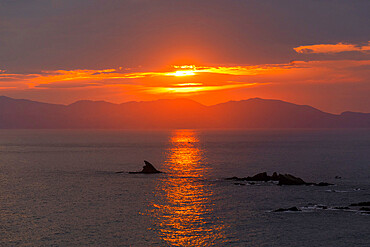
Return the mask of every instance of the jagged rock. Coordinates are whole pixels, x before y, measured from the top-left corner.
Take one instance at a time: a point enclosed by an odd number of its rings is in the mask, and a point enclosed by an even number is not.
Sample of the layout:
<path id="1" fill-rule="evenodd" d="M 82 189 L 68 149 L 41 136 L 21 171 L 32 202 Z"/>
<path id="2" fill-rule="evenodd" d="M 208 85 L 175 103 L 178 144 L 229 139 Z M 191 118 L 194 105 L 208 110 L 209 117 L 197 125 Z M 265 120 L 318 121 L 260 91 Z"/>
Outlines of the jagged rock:
<path id="1" fill-rule="evenodd" d="M 355 203 L 349 205 L 351 206 L 370 206 L 370 202 L 361 202 L 359 203 Z"/>
<path id="2" fill-rule="evenodd" d="M 263 172 L 263 173 L 256 174 L 255 176 L 251 177 L 247 177 L 247 180 L 250 181 L 263 181 L 267 182 L 267 181 L 271 180 L 271 177 L 267 175 L 267 172 Z"/>
<path id="3" fill-rule="evenodd" d="M 280 208 L 276 210 L 272 211 L 275 212 L 281 212 L 292 211 L 296 211 L 294 212 L 298 211 L 302 211 L 296 207 L 292 207 L 290 208 Z"/>
<path id="4" fill-rule="evenodd" d="M 279 177 L 277 173 L 275 171 L 271 177 L 271 180 L 276 181 L 278 181 Z"/>
<path id="5" fill-rule="evenodd" d="M 131 174 L 143 173 L 145 174 L 162 173 L 162 172 L 157 170 L 151 163 L 145 160 L 144 159 L 145 166 L 143 166 L 143 170 L 140 172 L 128 172 Z"/>
<path id="6" fill-rule="evenodd" d="M 300 178 L 294 176 L 290 174 L 284 174 L 286 175 L 279 174 L 278 179 L 279 182 L 278 185 L 304 185 L 307 183 L 304 181 Z"/>
<path id="7" fill-rule="evenodd" d="M 160 171 L 159 171 L 149 162 L 144 160 L 145 166 L 143 166 L 143 168 L 142 173 L 160 173 Z"/>

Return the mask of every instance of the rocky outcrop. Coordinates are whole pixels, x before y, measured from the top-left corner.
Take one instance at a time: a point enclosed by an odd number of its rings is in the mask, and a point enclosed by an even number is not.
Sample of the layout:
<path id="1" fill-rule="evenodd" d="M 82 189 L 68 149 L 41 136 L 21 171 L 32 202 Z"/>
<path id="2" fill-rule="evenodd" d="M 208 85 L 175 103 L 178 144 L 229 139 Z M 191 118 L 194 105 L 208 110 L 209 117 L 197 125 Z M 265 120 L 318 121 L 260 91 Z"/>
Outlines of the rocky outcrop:
<path id="1" fill-rule="evenodd" d="M 362 215 L 369 215 L 370 213 L 370 207 L 365 207 L 361 205 L 368 205 L 370 202 L 362 202 L 360 203 L 354 203 L 349 206 L 329 206 L 317 204 L 313 204 L 309 203 L 308 205 L 301 207 L 296 207 L 296 206 L 288 208 L 280 208 L 269 212 L 297 212 L 301 211 L 306 212 L 311 212 L 319 210 L 330 211 L 334 210 L 338 211 L 347 212 L 351 212 L 358 213 Z"/>
<path id="2" fill-rule="evenodd" d="M 303 185 L 308 184 L 305 181 L 300 178 L 294 176 L 290 174 L 283 174 L 285 175 L 279 174 L 278 177 L 278 181 L 279 181 L 278 185 Z"/>
<path id="3" fill-rule="evenodd" d="M 157 170 L 151 163 L 145 160 L 144 159 L 145 166 L 143 166 L 143 170 L 139 172 L 128 172 L 131 174 L 135 174 L 139 173 L 148 174 L 158 173 L 162 173 L 162 172 Z"/>
<path id="4" fill-rule="evenodd" d="M 250 181 L 264 181 L 266 182 L 273 179 L 269 176 L 268 176 L 266 172 L 264 172 L 262 173 L 257 174 L 252 177 L 247 177 L 247 180 Z"/>
<path id="5" fill-rule="evenodd" d="M 302 211 L 296 207 L 292 207 L 290 208 L 280 208 L 276 210 L 272 211 L 275 212 L 286 212 L 288 211 L 293 212 Z"/>
<path id="6" fill-rule="evenodd" d="M 324 182 L 316 183 L 309 183 L 298 177 L 296 177 L 290 174 L 279 174 L 275 172 L 274 172 L 272 176 L 268 176 L 267 172 L 262 172 L 264 173 L 259 173 L 251 177 L 250 176 L 242 178 L 236 177 L 225 178 L 227 179 L 225 180 L 244 181 L 262 181 L 260 182 L 277 181 L 279 186 L 280 185 L 308 185 L 321 186 L 325 186 L 334 185 L 329 183 Z"/>

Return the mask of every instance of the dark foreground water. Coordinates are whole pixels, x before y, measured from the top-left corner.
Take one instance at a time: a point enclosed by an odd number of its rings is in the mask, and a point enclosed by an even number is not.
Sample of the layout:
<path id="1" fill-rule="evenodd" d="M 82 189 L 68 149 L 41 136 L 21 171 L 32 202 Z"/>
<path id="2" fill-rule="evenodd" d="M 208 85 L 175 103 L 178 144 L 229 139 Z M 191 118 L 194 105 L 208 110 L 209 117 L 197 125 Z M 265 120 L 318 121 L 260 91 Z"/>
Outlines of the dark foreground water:
<path id="1" fill-rule="evenodd" d="M 0 245 L 57 246 L 198 246 L 206 245 L 229 246 L 370 246 L 370 216 L 355 210 L 333 210 L 334 206 L 347 206 L 352 203 L 370 201 L 370 130 L 261 130 L 239 131 L 199 131 L 185 130 L 153 132 L 100 131 L 0 130 Z M 327 181 L 336 185 L 328 187 L 298 186 L 279 186 L 269 183 L 242 186 L 223 179 L 232 176 L 244 177 L 263 171 L 293 174 L 311 182 Z M 114 173 L 118 171 L 140 171 L 145 158 L 166 173 L 148 175 L 140 174 Z M 274 213 L 270 211 L 280 207 L 300 207 L 301 212 Z M 320 209 L 320 205 L 326 205 L 328 209 Z M 339 175 L 343 179 L 334 179 Z"/>

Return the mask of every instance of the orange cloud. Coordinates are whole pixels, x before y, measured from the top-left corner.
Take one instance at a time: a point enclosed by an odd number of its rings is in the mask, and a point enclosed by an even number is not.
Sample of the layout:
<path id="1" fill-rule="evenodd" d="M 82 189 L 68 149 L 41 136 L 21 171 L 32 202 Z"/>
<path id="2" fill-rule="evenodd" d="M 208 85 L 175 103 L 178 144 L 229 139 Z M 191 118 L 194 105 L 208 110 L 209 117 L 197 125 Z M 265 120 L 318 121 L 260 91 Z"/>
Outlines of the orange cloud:
<path id="1" fill-rule="evenodd" d="M 128 82 L 129 79 L 133 80 L 138 79 L 148 79 L 156 77 L 162 78 L 161 81 L 167 81 L 163 78 L 170 77 L 174 77 L 195 76 L 203 74 L 218 74 L 234 76 L 243 76 L 265 74 L 269 74 L 283 71 L 288 69 L 292 66 L 288 64 L 282 65 L 270 65 L 248 66 L 220 67 L 210 67 L 190 65 L 178 66 L 173 66 L 166 71 L 161 71 L 147 72 L 143 71 L 135 72 L 127 72 L 127 70 L 106 69 L 100 70 L 66 70 L 46 71 L 36 74 L 7 74 L 6 71 L 0 71 L 0 81 L 15 81 L 22 82 L 30 88 L 41 87 L 52 84 L 57 84 L 64 85 L 68 84 L 72 86 L 73 82 L 79 85 L 86 85 L 80 82 L 88 82 L 92 86 L 112 84 L 133 84 Z"/>
<path id="2" fill-rule="evenodd" d="M 301 46 L 294 48 L 293 49 L 298 53 L 304 53 L 308 54 L 313 53 L 336 53 L 354 51 L 366 53 L 370 53 L 370 41 L 365 45 L 358 45 L 342 43 L 332 44 L 321 44 L 311 45 Z"/>
<path id="3" fill-rule="evenodd" d="M 242 88 L 250 86 L 256 85 L 256 83 L 232 83 L 234 84 L 222 85 L 204 85 L 200 84 L 194 85 L 187 85 L 179 84 L 174 86 L 166 87 L 158 87 L 147 89 L 148 94 L 149 93 L 159 94 L 170 93 L 180 94 L 187 93 L 185 94 L 193 93 L 197 93 L 215 91 L 230 89 Z"/>
<path id="4" fill-rule="evenodd" d="M 181 68 L 181 70 L 169 73 L 165 73 L 165 75 L 182 76 L 180 75 L 186 76 L 195 75 L 203 73 L 216 74 L 230 75 L 243 76 L 253 75 L 264 74 L 268 73 L 269 74 L 281 72 L 291 68 L 293 66 L 290 64 L 265 64 L 267 65 L 244 66 L 220 66 L 216 67 L 198 66 L 193 65 L 177 66 L 173 66 L 174 69 Z"/>
<path id="5" fill-rule="evenodd" d="M 44 90 L 46 95 L 48 90 L 58 90 L 62 92 L 66 90 L 74 91 L 91 90 L 112 93 L 114 90 L 122 95 L 130 95 L 136 99 L 145 98 L 149 95 L 161 97 L 161 95 L 198 95 L 216 91 L 221 92 L 228 90 L 239 90 L 245 88 L 256 87 L 260 85 L 266 86 L 275 84 L 330 83 L 346 83 L 363 82 L 369 80 L 368 72 L 370 65 L 370 60 L 337 60 L 333 61 L 296 61 L 284 64 L 267 64 L 247 66 L 200 66 L 190 65 L 172 66 L 160 71 L 135 71 L 135 69 L 69 70 L 44 71 L 33 74 L 7 74 L 5 70 L 0 72 L 0 91 Z"/>

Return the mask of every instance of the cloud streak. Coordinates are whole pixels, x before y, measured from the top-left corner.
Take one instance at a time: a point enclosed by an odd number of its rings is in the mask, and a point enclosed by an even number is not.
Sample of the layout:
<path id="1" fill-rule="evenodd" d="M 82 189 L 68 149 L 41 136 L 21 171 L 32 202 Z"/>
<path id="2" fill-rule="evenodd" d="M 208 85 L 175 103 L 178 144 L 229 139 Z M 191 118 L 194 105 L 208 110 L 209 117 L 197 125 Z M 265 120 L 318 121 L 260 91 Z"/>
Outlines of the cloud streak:
<path id="1" fill-rule="evenodd" d="M 10 74 L 3 70 L 0 74 L 0 81 L 10 83 L 20 83 L 29 88 L 39 87 L 40 88 L 52 88 L 68 88 L 68 85 L 73 88 L 77 87 L 96 86 L 123 84 L 135 84 L 135 81 L 142 79 L 150 80 L 152 78 L 161 78 L 163 85 L 172 80 L 170 78 L 194 76 L 198 76 L 207 74 L 233 76 L 247 76 L 269 74 L 280 72 L 290 69 L 293 65 L 285 64 L 280 65 L 269 65 L 247 66 L 232 66 L 228 67 L 222 66 L 217 67 L 201 66 L 188 65 L 186 66 L 173 66 L 167 70 L 163 71 L 149 71 L 127 72 L 132 70 L 113 69 L 91 70 L 69 70 L 41 71 L 40 73 L 24 74 L 18 74 L 14 73 Z"/>
<path id="2" fill-rule="evenodd" d="M 166 87 L 159 87 L 147 89 L 147 93 L 160 94 L 172 93 L 179 94 L 184 94 L 201 93 L 215 91 L 225 90 L 230 89 L 245 88 L 245 87 L 257 85 L 257 83 L 229 83 L 231 84 L 221 85 L 205 85 L 201 84 L 195 85 L 191 85 L 185 86 L 181 85 L 177 85 Z"/>
<path id="3" fill-rule="evenodd" d="M 342 43 L 332 44 L 318 44 L 312 45 L 298 46 L 300 47 L 293 48 L 297 53 L 310 54 L 329 53 L 354 52 L 358 52 L 370 54 L 370 41 L 365 45 L 359 45 Z"/>
<path id="4" fill-rule="evenodd" d="M 68 70 L 44 71 L 28 74 L 7 73 L 3 69 L 0 73 L 0 90 L 4 92 L 16 91 L 21 92 L 29 92 L 36 91 L 47 95 L 49 91 L 57 91 L 61 94 L 68 94 L 72 92 L 93 90 L 97 92 L 118 93 L 124 98 L 129 95 L 136 99 L 155 97 L 161 97 L 165 95 L 185 95 L 189 96 L 209 93 L 253 88 L 261 86 L 268 87 L 273 84 L 278 85 L 319 84 L 352 83 L 362 83 L 368 81 L 369 76 L 370 60 L 333 60 L 331 61 L 295 61 L 283 64 L 267 64 L 247 66 L 242 65 L 232 66 L 197 66 L 193 65 L 171 66 L 166 69 L 155 71 L 136 71 L 132 69 Z"/>

